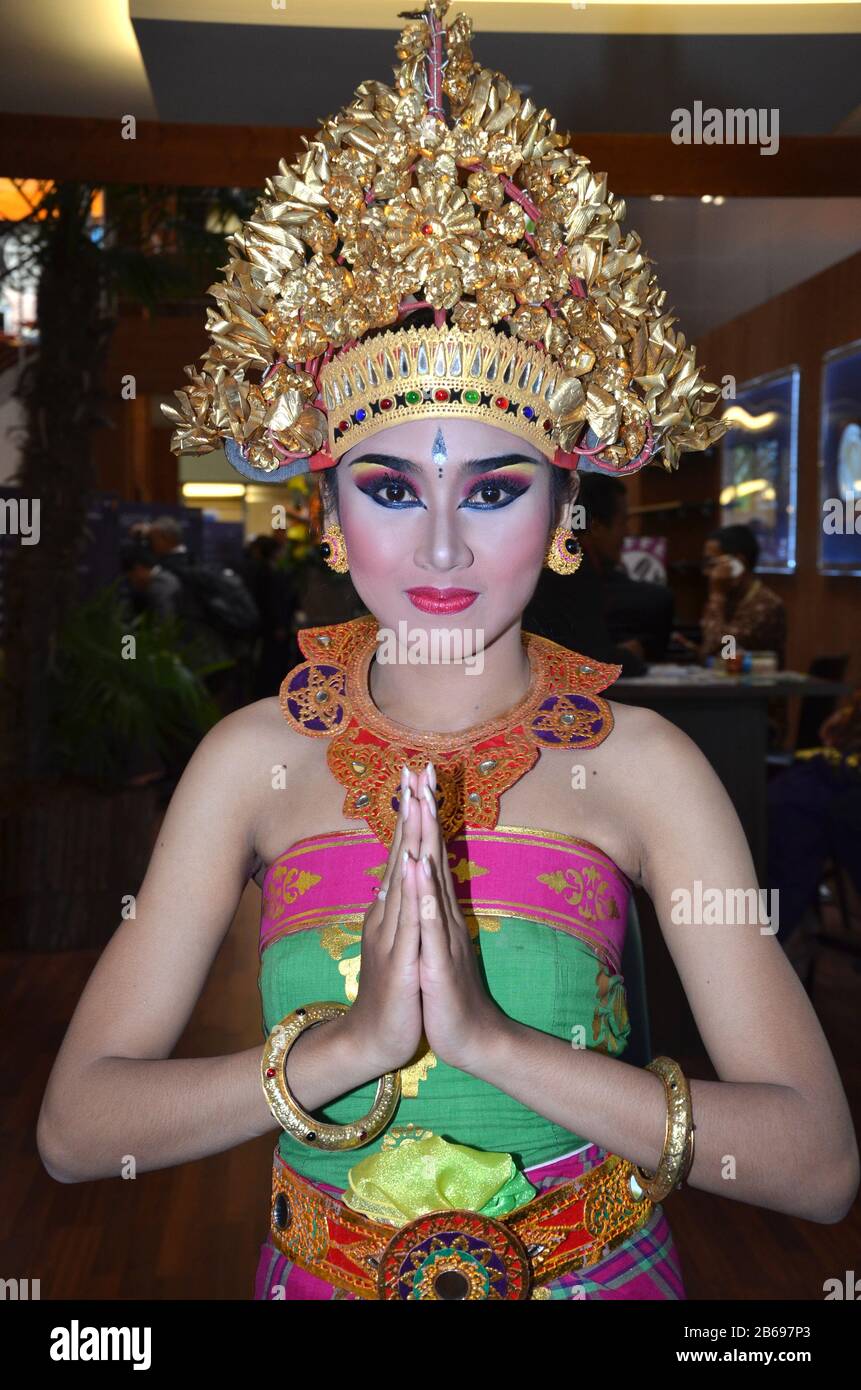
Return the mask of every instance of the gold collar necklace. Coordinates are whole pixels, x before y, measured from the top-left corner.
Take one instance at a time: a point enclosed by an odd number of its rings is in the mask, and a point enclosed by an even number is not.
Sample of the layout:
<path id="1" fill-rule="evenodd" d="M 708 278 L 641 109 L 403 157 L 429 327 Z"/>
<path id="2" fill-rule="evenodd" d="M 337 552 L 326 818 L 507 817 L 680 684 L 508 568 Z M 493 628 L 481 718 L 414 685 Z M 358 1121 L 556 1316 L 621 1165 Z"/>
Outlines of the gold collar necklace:
<path id="1" fill-rule="evenodd" d="M 499 818 L 499 796 L 534 766 L 543 748 L 588 749 L 601 744 L 614 727 L 610 705 L 596 694 L 618 678 L 622 667 L 593 660 L 534 634 L 520 632 L 533 671 L 528 691 L 509 711 L 467 729 L 440 734 L 413 730 L 386 718 L 372 702 L 368 682 L 370 664 L 377 647 L 378 620 L 370 616 L 346 622 L 303 629 L 298 634 L 299 647 L 307 659 L 287 673 L 280 687 L 279 706 L 291 726 L 307 736 L 331 739 L 326 761 L 335 778 L 347 789 L 342 812 L 346 819 L 363 819 L 384 845 L 392 842 L 399 807 L 402 764 L 419 773 L 432 760 L 437 774 L 437 808 L 446 841 L 465 827 L 494 828 Z"/>

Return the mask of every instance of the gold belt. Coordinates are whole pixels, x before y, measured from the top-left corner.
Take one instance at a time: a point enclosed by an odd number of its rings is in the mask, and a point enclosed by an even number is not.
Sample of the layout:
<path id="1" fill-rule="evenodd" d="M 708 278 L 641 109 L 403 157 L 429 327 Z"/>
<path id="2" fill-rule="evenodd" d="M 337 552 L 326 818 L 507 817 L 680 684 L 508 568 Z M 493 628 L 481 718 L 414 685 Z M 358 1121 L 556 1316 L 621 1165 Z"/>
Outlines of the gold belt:
<path id="1" fill-rule="evenodd" d="M 529 1299 L 532 1290 L 563 1274 L 594 1265 L 646 1222 L 654 1206 L 647 1197 L 634 1198 L 628 1180 L 635 1170 L 630 1161 L 611 1154 L 589 1172 L 545 1192 L 507 1214 L 504 1220 L 459 1208 L 432 1211 L 397 1228 L 373 1220 L 347 1207 L 341 1199 L 324 1192 L 278 1159 L 274 1162 L 271 1216 L 271 1241 L 291 1262 L 314 1275 L 363 1299 Z"/>

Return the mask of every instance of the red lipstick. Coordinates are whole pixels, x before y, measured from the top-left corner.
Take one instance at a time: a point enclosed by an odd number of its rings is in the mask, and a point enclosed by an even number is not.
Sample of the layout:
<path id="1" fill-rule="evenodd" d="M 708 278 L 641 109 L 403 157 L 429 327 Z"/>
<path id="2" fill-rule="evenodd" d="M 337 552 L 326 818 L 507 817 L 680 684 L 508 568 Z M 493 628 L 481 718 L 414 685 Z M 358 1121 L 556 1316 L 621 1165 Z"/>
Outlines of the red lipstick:
<path id="1" fill-rule="evenodd" d="M 478 596 L 478 592 L 466 589 L 457 588 L 439 589 L 427 587 L 418 587 L 405 591 L 415 607 L 423 611 L 433 613 L 452 613 L 461 611 L 469 607 Z"/>

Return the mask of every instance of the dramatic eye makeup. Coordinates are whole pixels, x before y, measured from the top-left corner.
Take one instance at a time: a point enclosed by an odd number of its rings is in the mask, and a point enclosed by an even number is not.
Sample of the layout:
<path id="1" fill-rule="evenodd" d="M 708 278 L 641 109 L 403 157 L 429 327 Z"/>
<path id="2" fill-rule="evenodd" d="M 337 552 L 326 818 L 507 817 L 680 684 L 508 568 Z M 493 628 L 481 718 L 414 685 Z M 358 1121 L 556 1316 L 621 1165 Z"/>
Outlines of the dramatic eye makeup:
<path id="1" fill-rule="evenodd" d="M 529 488 L 534 478 L 539 461 L 515 454 L 495 459 L 469 460 L 460 470 L 466 475 L 461 505 L 470 510 L 498 510 L 514 501 Z M 384 455 L 367 455 L 348 465 L 358 488 L 380 505 L 395 509 L 409 509 L 423 505 L 417 488 L 407 475 L 420 476 L 421 470 L 412 461 Z"/>
<path id="2" fill-rule="evenodd" d="M 407 505 L 421 504 L 412 485 L 404 475 L 392 469 L 382 467 L 362 459 L 351 466 L 352 475 L 359 490 L 381 505 L 401 509 L 405 505 L 403 498 L 407 497 Z"/>
<path id="3" fill-rule="evenodd" d="M 501 506 L 507 505 L 528 490 L 534 477 L 535 464 L 530 465 L 524 461 L 516 465 L 513 464 L 487 473 L 471 482 L 464 498 L 470 502 L 477 498 L 481 500 L 482 505 L 470 509 L 497 509 Z M 486 496 L 488 492 L 506 495 L 509 500 L 499 503 L 488 503 Z"/>

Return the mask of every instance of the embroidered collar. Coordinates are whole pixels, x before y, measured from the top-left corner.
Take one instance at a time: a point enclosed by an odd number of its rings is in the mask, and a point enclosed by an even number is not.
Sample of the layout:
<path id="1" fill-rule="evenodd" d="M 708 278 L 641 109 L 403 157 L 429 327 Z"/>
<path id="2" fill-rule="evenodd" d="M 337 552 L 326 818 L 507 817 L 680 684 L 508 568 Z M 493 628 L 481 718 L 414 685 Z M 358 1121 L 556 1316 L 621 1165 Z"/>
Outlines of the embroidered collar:
<path id="1" fill-rule="evenodd" d="M 614 728 L 611 708 L 597 693 L 619 678 L 622 666 L 599 662 L 532 633 L 520 632 L 532 669 L 530 688 L 509 711 L 465 730 L 440 734 L 413 730 L 392 721 L 376 708 L 369 693 L 369 668 L 377 646 L 378 622 L 372 615 L 346 622 L 300 630 L 297 640 L 306 659 L 287 673 L 280 687 L 279 704 L 288 723 L 306 736 L 330 738 L 327 765 L 345 789 L 344 818 L 363 819 L 385 845 L 392 842 L 400 800 L 401 765 L 419 772 L 432 760 L 437 771 L 437 806 L 444 839 L 449 839 L 464 827 L 495 828 L 499 818 L 499 796 L 534 766 L 543 747 L 581 749 L 599 746 Z"/>

